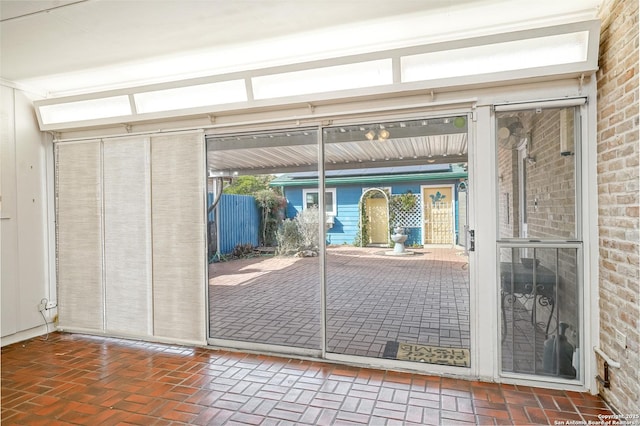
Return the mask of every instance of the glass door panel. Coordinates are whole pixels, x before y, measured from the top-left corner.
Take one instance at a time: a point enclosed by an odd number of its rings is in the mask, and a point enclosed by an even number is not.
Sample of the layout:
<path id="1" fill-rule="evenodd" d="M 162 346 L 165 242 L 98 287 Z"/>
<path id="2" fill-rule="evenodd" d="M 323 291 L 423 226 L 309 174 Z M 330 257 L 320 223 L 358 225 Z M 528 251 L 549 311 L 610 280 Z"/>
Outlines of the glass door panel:
<path id="1" fill-rule="evenodd" d="M 457 228 L 466 224 L 467 153 L 468 133 L 466 115 L 416 120 L 337 126 L 324 129 L 325 187 L 335 192 L 335 208 L 327 229 L 326 272 L 326 315 L 327 351 L 332 353 L 457 366 L 470 366 L 469 280 L 463 230 Z M 436 247 L 423 245 L 430 223 L 424 219 L 425 206 L 443 202 L 445 196 L 450 208 L 439 212 L 446 217 L 446 226 L 440 227 L 445 243 Z M 446 195 L 422 191 L 426 186 L 447 188 Z M 428 196 L 440 197 L 436 202 Z"/>
<path id="2" fill-rule="evenodd" d="M 501 322 L 501 364 L 503 373 L 516 373 L 558 377 L 565 379 L 580 379 L 579 347 L 582 318 L 580 305 L 581 283 L 579 268 L 581 264 L 581 238 L 579 230 L 579 194 L 580 182 L 578 177 L 580 120 L 578 107 L 570 107 L 501 112 L 496 113 L 498 196 L 498 231 L 500 308 Z"/>
<path id="3" fill-rule="evenodd" d="M 566 108 L 496 113 L 497 128 L 499 211 L 499 239 L 536 239 L 573 240 L 577 239 L 577 179 L 576 159 L 579 154 L 579 145 L 576 141 L 578 119 L 576 108 Z"/>
<path id="4" fill-rule="evenodd" d="M 291 130 L 207 137 L 208 186 L 209 292 L 210 338 L 321 350 L 321 319 L 318 205 L 304 202 L 301 192 L 291 193 L 284 181 L 307 182 L 310 192 L 317 191 L 318 138 L 316 129 Z"/>
<path id="5" fill-rule="evenodd" d="M 577 275 L 579 251 L 577 247 L 561 248 L 542 248 L 535 246 L 526 247 L 501 247 L 500 253 L 501 314 L 502 318 L 502 371 L 540 375 L 555 376 L 568 379 L 579 379 L 579 350 L 580 344 L 579 319 L 580 310 L 577 302 L 580 294 Z"/>

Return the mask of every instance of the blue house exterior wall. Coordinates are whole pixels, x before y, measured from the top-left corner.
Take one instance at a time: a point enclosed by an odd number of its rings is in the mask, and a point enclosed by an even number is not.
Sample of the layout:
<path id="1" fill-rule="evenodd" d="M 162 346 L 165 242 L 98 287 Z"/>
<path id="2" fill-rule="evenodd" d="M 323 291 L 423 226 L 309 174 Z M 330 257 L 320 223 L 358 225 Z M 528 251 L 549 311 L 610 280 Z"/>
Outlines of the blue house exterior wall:
<path id="1" fill-rule="evenodd" d="M 285 218 L 291 219 L 295 218 L 298 212 L 302 211 L 302 188 L 284 188 L 283 194 L 287 201 L 287 204 L 285 212 Z"/>
<path id="2" fill-rule="evenodd" d="M 353 244 L 357 233 L 359 220 L 358 215 L 358 205 L 362 192 L 362 187 L 358 185 L 350 185 L 346 186 L 336 186 L 337 214 L 336 214 L 333 227 L 327 231 L 327 242 L 330 244 Z M 286 187 L 284 190 L 284 195 L 287 200 L 286 217 L 292 219 L 303 209 L 303 201 L 302 197 L 303 189 L 310 189 L 312 188 L 292 187 Z"/>
<path id="3" fill-rule="evenodd" d="M 371 189 L 372 185 L 349 184 L 345 185 L 328 186 L 327 188 L 336 188 L 336 197 L 337 213 L 335 217 L 333 227 L 327 230 L 327 243 L 335 245 L 354 244 L 359 225 L 359 216 L 358 205 L 365 186 Z M 284 195 L 287 200 L 286 217 L 292 219 L 303 209 L 303 189 L 317 189 L 310 187 L 284 187 Z M 417 182 L 405 182 L 382 186 L 391 188 L 392 195 L 402 194 L 410 191 L 415 194 L 421 194 L 421 186 L 427 182 L 415 181 Z M 422 230 L 420 226 L 416 228 L 405 228 L 408 235 L 406 245 L 422 244 Z M 457 191 L 454 191 L 455 195 L 454 199 L 456 234 L 458 225 L 458 200 Z M 458 182 L 453 180 L 429 181 L 428 185 L 450 185 Z"/>
<path id="4" fill-rule="evenodd" d="M 359 220 L 359 213 L 358 209 L 360 198 L 362 194 L 362 188 L 358 185 L 352 185 L 348 186 L 336 186 L 336 192 L 337 214 L 334 220 L 334 226 L 327 231 L 327 241 L 331 244 L 353 244 L 358 232 Z"/>

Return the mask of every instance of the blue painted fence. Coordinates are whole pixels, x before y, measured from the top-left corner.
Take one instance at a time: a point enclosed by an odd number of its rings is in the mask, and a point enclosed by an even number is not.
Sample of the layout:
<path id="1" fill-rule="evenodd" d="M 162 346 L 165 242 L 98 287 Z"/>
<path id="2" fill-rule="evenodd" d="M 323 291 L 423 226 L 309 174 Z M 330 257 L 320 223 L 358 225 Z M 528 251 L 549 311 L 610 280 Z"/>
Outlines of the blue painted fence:
<path id="1" fill-rule="evenodd" d="M 219 253 L 224 254 L 231 253 L 236 245 L 248 243 L 258 247 L 259 242 L 260 216 L 259 209 L 256 204 L 254 197 L 246 195 L 240 195 L 222 194 L 218 205 L 220 225 L 219 230 Z M 215 210 L 209 214 L 209 220 L 212 226 L 215 226 Z M 209 206 L 213 201 L 213 195 L 209 193 Z"/>

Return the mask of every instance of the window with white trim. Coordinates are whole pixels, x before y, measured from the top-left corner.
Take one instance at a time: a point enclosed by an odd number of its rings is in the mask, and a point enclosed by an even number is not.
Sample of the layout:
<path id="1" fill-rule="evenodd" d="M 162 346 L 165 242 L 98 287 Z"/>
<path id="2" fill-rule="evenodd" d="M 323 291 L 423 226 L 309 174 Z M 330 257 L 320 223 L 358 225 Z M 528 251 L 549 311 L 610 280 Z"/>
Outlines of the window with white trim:
<path id="1" fill-rule="evenodd" d="M 325 194 L 326 214 L 334 216 L 337 214 L 336 193 L 336 188 L 325 188 Z M 313 189 L 303 189 L 303 211 L 311 207 L 319 206 L 319 194 L 317 190 Z"/>

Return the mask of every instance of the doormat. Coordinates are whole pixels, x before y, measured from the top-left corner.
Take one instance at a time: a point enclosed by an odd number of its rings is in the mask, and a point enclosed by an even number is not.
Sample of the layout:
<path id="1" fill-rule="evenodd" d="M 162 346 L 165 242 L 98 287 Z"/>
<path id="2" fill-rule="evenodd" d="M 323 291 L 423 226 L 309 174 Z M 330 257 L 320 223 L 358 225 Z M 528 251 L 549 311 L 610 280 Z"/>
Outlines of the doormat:
<path id="1" fill-rule="evenodd" d="M 468 349 L 460 348 L 452 348 L 431 346 L 416 344 L 403 343 L 392 341 L 388 341 L 384 349 L 383 358 L 443 365 L 470 367 L 470 353 Z"/>

